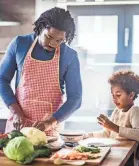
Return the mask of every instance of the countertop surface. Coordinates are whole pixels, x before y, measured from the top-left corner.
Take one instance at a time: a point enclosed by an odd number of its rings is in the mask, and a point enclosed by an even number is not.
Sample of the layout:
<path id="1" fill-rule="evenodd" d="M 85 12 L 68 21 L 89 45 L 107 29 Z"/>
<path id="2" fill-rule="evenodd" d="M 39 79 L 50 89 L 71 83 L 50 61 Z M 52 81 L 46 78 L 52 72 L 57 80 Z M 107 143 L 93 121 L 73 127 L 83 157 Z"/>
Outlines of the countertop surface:
<path id="1" fill-rule="evenodd" d="M 111 147 L 111 150 L 109 154 L 108 155 L 100 165 L 101 166 L 124 166 L 127 161 L 130 157 L 133 152 L 134 152 L 137 147 L 137 143 L 134 141 L 120 141 L 120 144 L 116 146 Z M 0 154 L 0 160 L 2 165 L 5 166 L 18 166 L 20 165 L 15 162 L 10 160 L 1 153 Z M 43 166 L 50 165 L 48 166 L 53 166 L 55 165 L 50 163 L 48 164 L 48 159 L 46 158 L 38 158 L 40 159 L 36 159 L 34 163 L 28 165 L 31 166 Z"/>

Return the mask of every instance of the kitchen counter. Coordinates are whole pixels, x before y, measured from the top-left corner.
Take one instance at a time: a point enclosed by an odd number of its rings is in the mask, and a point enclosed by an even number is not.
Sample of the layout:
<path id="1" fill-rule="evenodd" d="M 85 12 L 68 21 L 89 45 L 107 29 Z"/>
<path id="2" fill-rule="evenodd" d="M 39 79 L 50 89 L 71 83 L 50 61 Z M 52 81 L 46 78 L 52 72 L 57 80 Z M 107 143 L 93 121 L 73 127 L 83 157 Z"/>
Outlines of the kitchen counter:
<path id="1" fill-rule="evenodd" d="M 136 141 L 119 141 L 121 142 L 117 145 L 111 148 L 111 152 L 108 155 L 100 165 L 101 166 L 124 166 L 125 164 L 133 153 L 137 147 L 137 145 L 138 145 Z M 48 163 L 47 158 L 38 158 L 40 159 L 36 159 L 34 163 L 28 165 L 31 166 L 31 165 L 38 166 L 44 166 L 48 165 L 50 166 L 54 166 L 54 164 L 52 164 Z M 18 166 L 20 165 L 16 163 L 12 161 L 11 161 L 2 155 L 0 157 L 1 165 L 4 166 Z"/>

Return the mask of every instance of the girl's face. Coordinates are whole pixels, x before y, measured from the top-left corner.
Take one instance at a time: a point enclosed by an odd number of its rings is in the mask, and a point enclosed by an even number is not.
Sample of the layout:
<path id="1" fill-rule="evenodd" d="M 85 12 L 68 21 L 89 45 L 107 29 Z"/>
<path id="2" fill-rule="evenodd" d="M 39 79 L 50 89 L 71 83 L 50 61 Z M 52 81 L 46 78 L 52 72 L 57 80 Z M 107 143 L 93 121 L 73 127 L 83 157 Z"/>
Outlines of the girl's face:
<path id="1" fill-rule="evenodd" d="M 133 105 L 133 101 L 134 101 L 133 99 L 135 95 L 135 93 L 133 92 L 129 93 L 131 94 L 127 94 L 127 92 L 118 85 L 112 85 L 111 87 L 111 91 L 113 99 L 113 101 L 118 108 L 121 109 L 125 109 L 132 105 Z"/>

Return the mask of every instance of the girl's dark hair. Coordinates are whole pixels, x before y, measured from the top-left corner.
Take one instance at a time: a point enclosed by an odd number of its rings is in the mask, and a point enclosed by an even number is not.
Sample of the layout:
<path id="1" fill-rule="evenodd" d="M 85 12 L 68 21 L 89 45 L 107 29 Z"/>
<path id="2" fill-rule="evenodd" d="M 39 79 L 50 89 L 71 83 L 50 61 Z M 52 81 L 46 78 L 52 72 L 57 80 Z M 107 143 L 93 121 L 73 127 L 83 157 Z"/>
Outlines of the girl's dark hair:
<path id="1" fill-rule="evenodd" d="M 109 78 L 108 82 L 112 85 L 119 85 L 127 94 L 131 94 L 129 93 L 133 92 L 135 93 L 134 99 L 138 97 L 139 91 L 139 76 L 132 71 L 128 70 L 121 70 L 123 71 L 116 72 Z"/>
<path id="2" fill-rule="evenodd" d="M 45 13 L 42 13 L 38 19 L 34 24 L 35 26 L 34 31 L 36 35 L 40 35 L 40 33 L 41 33 L 43 29 L 52 27 L 62 31 L 65 31 L 66 33 L 66 43 L 67 41 L 69 45 L 72 41 L 75 35 L 75 26 L 74 19 L 72 18 L 70 13 L 64 9 L 56 7 L 54 8 L 53 8 L 44 12 Z"/>

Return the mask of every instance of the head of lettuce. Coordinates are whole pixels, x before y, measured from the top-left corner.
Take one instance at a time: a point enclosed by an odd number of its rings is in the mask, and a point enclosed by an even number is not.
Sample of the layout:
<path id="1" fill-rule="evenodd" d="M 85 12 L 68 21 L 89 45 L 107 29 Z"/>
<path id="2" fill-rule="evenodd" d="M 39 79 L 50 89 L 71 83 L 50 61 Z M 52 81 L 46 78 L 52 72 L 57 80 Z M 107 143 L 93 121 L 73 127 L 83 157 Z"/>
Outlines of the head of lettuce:
<path id="1" fill-rule="evenodd" d="M 27 164 L 32 162 L 34 158 L 33 156 L 34 150 L 33 144 L 25 137 L 24 136 L 20 136 L 15 138 L 11 140 L 10 140 L 5 148 L 3 148 L 4 154 L 10 159 L 15 161 L 20 164 Z"/>

